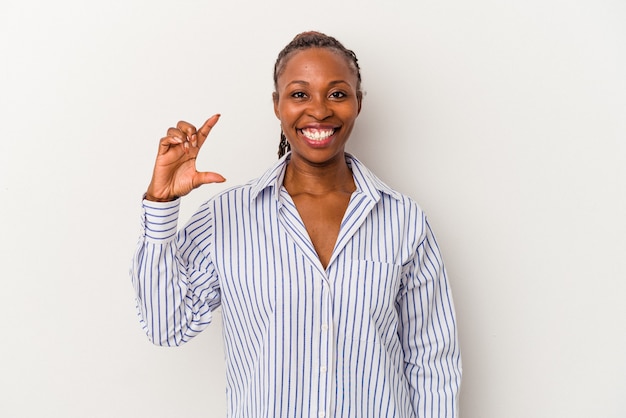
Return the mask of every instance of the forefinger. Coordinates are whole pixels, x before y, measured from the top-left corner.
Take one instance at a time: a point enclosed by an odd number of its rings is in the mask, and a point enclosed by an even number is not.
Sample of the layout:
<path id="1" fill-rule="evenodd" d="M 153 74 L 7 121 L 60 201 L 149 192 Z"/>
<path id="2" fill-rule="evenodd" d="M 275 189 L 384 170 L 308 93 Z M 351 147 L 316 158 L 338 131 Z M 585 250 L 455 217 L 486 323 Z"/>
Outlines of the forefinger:
<path id="1" fill-rule="evenodd" d="M 200 148 L 208 136 L 212 129 L 218 121 L 221 115 L 219 114 L 215 114 L 208 119 L 200 128 L 197 133 L 198 145 Z"/>

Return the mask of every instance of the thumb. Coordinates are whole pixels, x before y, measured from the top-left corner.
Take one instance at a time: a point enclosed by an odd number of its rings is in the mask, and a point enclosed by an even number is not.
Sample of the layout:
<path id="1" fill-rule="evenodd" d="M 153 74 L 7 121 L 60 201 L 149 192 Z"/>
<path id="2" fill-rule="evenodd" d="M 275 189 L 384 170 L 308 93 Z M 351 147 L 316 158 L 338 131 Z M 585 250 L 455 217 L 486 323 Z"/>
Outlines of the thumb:
<path id="1" fill-rule="evenodd" d="M 217 183 L 221 183 L 227 180 L 221 175 L 217 173 L 213 172 L 197 172 L 194 178 L 193 184 L 194 188 L 198 187 L 204 184 Z"/>

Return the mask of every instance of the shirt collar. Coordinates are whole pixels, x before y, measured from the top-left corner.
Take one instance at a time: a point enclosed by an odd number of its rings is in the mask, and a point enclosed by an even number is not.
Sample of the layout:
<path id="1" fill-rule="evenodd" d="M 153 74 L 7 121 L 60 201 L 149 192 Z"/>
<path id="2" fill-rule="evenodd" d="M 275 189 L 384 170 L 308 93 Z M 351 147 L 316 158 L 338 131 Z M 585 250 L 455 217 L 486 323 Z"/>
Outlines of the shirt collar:
<path id="1" fill-rule="evenodd" d="M 397 200 L 401 199 L 401 194 L 388 186 L 377 177 L 362 163 L 355 157 L 349 153 L 345 153 L 346 162 L 352 171 L 357 190 L 367 195 L 373 200 L 378 201 L 382 192 Z M 273 195 L 274 199 L 279 200 L 280 192 L 283 182 L 287 164 L 292 154 L 288 153 L 282 157 L 260 177 L 256 180 L 252 182 L 251 197 L 253 200 L 267 188 Z"/>

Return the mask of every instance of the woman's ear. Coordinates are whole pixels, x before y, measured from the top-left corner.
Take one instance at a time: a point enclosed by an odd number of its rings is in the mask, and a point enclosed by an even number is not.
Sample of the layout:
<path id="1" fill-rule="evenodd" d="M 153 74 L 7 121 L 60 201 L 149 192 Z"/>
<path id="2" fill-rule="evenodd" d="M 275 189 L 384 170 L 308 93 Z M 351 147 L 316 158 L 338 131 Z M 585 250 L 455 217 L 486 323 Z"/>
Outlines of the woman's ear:
<path id="1" fill-rule="evenodd" d="M 361 114 L 360 113 L 362 106 L 362 102 L 363 94 L 360 90 L 359 92 L 357 92 L 358 110 L 357 114 Z"/>
<path id="2" fill-rule="evenodd" d="M 274 105 L 274 112 L 277 118 L 280 119 L 278 108 L 278 106 L 279 96 L 277 92 L 272 93 L 272 97 Z"/>

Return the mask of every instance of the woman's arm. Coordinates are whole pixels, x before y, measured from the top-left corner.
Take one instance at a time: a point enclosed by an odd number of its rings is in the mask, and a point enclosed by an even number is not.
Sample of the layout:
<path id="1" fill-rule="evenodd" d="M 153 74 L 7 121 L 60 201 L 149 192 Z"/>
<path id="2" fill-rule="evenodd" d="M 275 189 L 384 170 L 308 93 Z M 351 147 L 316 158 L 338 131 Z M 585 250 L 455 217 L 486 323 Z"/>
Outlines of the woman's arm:
<path id="1" fill-rule="evenodd" d="M 168 129 L 166 136 L 161 139 L 151 181 L 144 199 L 141 223 L 142 228 L 141 235 L 131 268 L 131 274 L 141 323 L 149 338 L 155 344 L 165 346 L 177 346 L 189 340 L 210 323 L 212 310 L 219 306 L 221 300 L 217 276 L 209 255 L 212 249 L 211 241 L 205 238 L 211 236 L 213 218 L 207 205 L 203 206 L 192 218 L 186 228 L 177 233 L 178 216 L 180 197 L 203 184 L 225 181 L 218 173 L 200 172 L 196 170 L 196 157 L 212 128 L 218 121 L 220 115 L 214 115 L 206 121 L 199 130 L 187 122 L 179 121 L 176 127 Z"/>
<path id="2" fill-rule="evenodd" d="M 404 278 L 398 302 L 400 318 L 399 334 L 403 345 L 406 377 L 409 381 L 413 404 L 418 417 L 441 418 L 452 418 L 458 416 L 458 396 L 460 388 L 462 369 L 455 314 L 451 291 L 439 249 L 426 218 L 422 215 L 423 230 L 420 241 L 412 261 L 405 266 Z"/>
<path id="3" fill-rule="evenodd" d="M 212 236 L 212 214 L 207 205 L 203 206 L 191 219 L 187 226 L 176 233 L 179 201 L 160 203 L 144 200 L 142 221 L 143 231 L 132 263 L 131 274 L 141 324 L 148 337 L 154 344 L 162 346 L 178 346 L 188 341 L 199 333 L 212 321 L 212 311 L 221 304 L 219 280 L 210 255 L 213 249 L 212 241 L 207 238 Z"/>

